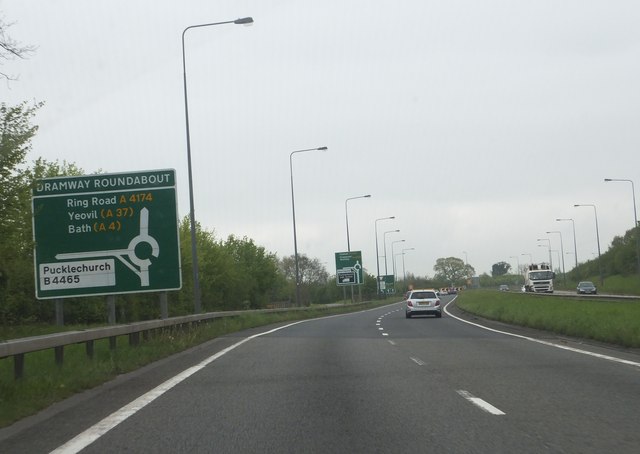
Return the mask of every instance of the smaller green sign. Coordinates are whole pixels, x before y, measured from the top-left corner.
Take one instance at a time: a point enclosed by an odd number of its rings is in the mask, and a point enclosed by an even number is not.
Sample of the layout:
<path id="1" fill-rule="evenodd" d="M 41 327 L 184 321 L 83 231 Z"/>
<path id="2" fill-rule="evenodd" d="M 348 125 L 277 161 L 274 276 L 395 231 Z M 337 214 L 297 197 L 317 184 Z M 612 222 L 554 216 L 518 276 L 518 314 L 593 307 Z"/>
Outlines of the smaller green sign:
<path id="1" fill-rule="evenodd" d="M 336 281 L 338 286 L 343 286 L 360 285 L 364 283 L 364 278 L 362 264 L 362 256 L 361 251 L 335 252 L 336 270 Z"/>
<path id="2" fill-rule="evenodd" d="M 383 275 L 378 277 L 379 281 L 380 291 L 387 294 L 391 294 L 395 293 L 395 279 L 394 275 Z"/>

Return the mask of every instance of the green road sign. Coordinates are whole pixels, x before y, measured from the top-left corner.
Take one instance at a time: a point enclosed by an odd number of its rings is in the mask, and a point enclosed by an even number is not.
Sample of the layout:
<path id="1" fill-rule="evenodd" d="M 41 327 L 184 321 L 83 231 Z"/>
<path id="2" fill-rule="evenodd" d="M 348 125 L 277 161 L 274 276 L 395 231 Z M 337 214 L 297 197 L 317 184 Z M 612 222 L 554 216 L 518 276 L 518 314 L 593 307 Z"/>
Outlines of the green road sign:
<path id="1" fill-rule="evenodd" d="M 336 271 L 336 280 L 338 286 L 342 286 L 359 285 L 364 283 L 363 275 L 361 251 L 351 251 L 349 252 L 341 252 L 335 253 Z"/>
<path id="2" fill-rule="evenodd" d="M 388 294 L 395 293 L 395 279 L 394 275 L 383 275 L 378 277 L 381 292 Z"/>
<path id="3" fill-rule="evenodd" d="M 39 180 L 32 192 L 32 208 L 35 249 L 34 253 L 36 297 L 40 299 L 107 294 L 176 290 L 181 287 L 181 273 L 176 196 L 175 169 L 129 173 L 105 174 L 50 178 Z"/>

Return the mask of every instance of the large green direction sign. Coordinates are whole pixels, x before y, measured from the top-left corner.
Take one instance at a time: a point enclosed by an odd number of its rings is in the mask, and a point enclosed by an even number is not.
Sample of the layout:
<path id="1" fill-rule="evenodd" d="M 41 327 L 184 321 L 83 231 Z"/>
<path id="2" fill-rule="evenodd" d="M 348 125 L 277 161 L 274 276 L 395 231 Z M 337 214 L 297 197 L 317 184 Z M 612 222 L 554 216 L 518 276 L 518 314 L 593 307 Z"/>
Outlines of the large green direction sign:
<path id="1" fill-rule="evenodd" d="M 335 253 L 336 271 L 336 280 L 338 286 L 342 286 L 359 285 L 364 283 L 363 275 L 361 251 L 350 251 L 348 252 L 341 252 Z"/>
<path id="2" fill-rule="evenodd" d="M 39 180 L 32 192 L 33 227 L 35 246 L 34 260 L 35 268 L 36 297 L 40 299 L 107 294 L 176 290 L 181 287 L 181 277 L 176 196 L 175 169 L 129 173 L 105 174 L 52 178 Z"/>

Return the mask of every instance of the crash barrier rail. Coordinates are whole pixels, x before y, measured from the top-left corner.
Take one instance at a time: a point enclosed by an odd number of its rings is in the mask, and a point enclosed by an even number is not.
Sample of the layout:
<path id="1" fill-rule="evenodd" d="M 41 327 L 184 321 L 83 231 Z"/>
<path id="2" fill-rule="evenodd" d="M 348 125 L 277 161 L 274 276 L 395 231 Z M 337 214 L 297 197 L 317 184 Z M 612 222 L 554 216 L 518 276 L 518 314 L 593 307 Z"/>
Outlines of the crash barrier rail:
<path id="1" fill-rule="evenodd" d="M 118 325 L 75 331 L 69 331 L 46 335 L 0 341 L 0 359 L 14 357 L 14 379 L 21 379 L 24 374 L 25 354 L 43 350 L 53 349 L 55 354 L 55 361 L 60 367 L 63 363 L 64 353 L 64 346 L 85 343 L 87 357 L 93 358 L 95 340 L 109 339 L 110 349 L 115 350 L 117 336 L 129 335 L 129 345 L 136 346 L 140 341 L 140 333 L 146 339 L 151 331 L 196 324 L 218 318 L 231 317 L 252 313 L 272 313 L 312 309 L 307 307 L 301 308 L 284 308 L 215 312 L 197 314 Z M 366 303 L 354 303 L 349 306 L 357 306 Z"/>
<path id="2" fill-rule="evenodd" d="M 634 295 L 624 295 L 602 294 L 601 293 L 595 294 L 579 294 L 575 292 L 560 290 L 552 293 L 538 292 L 540 293 L 532 292 L 523 292 L 528 295 L 547 296 L 551 296 L 571 298 L 595 298 L 603 300 L 636 300 L 640 299 L 640 296 Z"/>

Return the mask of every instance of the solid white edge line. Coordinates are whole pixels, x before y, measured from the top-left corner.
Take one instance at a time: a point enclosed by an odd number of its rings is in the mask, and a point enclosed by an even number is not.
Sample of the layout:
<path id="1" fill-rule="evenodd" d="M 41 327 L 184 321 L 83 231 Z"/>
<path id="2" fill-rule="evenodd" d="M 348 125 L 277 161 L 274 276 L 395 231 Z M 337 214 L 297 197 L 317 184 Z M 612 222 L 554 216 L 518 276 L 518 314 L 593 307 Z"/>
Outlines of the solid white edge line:
<path id="1" fill-rule="evenodd" d="M 458 390 L 457 393 L 467 400 L 481 409 L 491 414 L 499 416 L 506 414 L 500 410 L 482 399 L 476 397 L 467 391 L 463 390 Z"/>
<path id="2" fill-rule="evenodd" d="M 640 367 L 640 362 L 631 361 L 607 355 L 592 352 L 550 342 L 521 335 L 498 330 L 484 326 L 483 325 L 465 320 L 450 313 L 447 309 L 448 305 L 454 302 L 457 296 L 445 305 L 444 309 L 447 315 L 465 323 L 490 331 L 510 336 L 519 338 L 533 342 L 569 351 L 586 355 L 593 357 L 631 366 Z"/>
<path id="3" fill-rule="evenodd" d="M 172 388 L 209 364 L 235 348 L 255 338 L 269 334 L 301 323 L 330 318 L 352 315 L 355 313 L 347 313 L 297 321 L 271 330 L 253 335 L 238 342 L 226 348 L 166 381 L 113 413 L 78 435 L 63 445 L 52 451 L 51 454 L 75 454 L 91 444 L 103 435 Z M 372 308 L 361 312 L 373 311 L 380 308 Z"/>
<path id="4" fill-rule="evenodd" d="M 261 333 L 256 334 L 246 338 L 226 348 L 207 358 L 198 364 L 187 369 L 156 387 L 108 416 L 55 450 L 51 451 L 52 454 L 69 454 L 76 453 L 88 446 L 103 435 L 162 395 L 181 382 L 232 350 L 245 343 L 255 338 L 269 334 L 295 325 L 301 323 L 316 319 L 308 319 L 299 321 Z"/>

